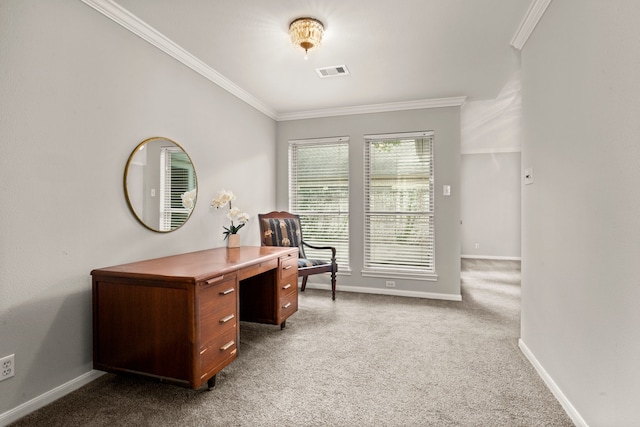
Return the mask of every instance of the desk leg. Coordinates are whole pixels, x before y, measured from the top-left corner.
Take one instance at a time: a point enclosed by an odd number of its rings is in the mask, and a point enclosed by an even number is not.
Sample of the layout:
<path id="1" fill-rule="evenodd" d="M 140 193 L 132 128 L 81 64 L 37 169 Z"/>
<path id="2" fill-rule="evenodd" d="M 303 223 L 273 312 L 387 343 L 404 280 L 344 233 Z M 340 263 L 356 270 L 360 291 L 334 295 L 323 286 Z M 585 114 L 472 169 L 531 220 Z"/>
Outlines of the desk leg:
<path id="1" fill-rule="evenodd" d="M 208 391 L 212 391 L 215 386 L 216 382 L 216 375 L 213 376 L 213 377 L 208 380 L 207 385 L 208 387 Z"/>
<path id="2" fill-rule="evenodd" d="M 284 321 L 280 324 L 281 330 L 283 330 L 286 326 L 286 320 Z"/>

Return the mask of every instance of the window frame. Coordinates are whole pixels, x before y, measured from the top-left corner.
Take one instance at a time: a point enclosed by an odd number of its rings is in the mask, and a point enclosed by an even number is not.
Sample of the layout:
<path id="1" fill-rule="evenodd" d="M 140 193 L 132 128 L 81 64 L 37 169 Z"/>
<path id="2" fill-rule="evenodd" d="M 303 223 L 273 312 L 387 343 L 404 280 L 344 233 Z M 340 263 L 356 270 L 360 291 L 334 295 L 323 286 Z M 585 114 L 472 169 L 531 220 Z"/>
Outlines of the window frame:
<path id="1" fill-rule="evenodd" d="M 288 140 L 288 196 L 289 212 L 300 215 L 303 228 L 303 234 L 305 241 L 313 245 L 326 246 L 336 246 L 337 250 L 337 257 L 339 268 L 338 274 L 349 274 L 350 270 L 350 247 L 351 235 L 349 231 L 350 213 L 350 190 L 351 186 L 350 177 L 349 145 L 350 137 L 346 136 L 334 137 Z M 327 211 L 299 211 L 298 198 L 295 193 L 298 187 L 294 180 L 299 167 L 293 165 L 293 149 L 312 145 L 316 146 L 321 145 L 345 145 L 347 150 L 347 168 L 346 172 L 347 182 L 347 208 L 346 212 L 339 210 L 329 214 L 342 216 L 346 214 L 347 231 L 345 236 L 346 240 L 337 244 L 328 239 L 319 242 L 309 237 L 308 227 L 305 227 L 304 215 L 326 215 Z M 305 248 L 305 252 L 309 251 L 313 253 L 313 249 Z M 328 251 L 323 251 L 323 258 L 327 257 L 326 252 Z"/>
<path id="2" fill-rule="evenodd" d="M 434 281 L 438 280 L 436 269 L 435 195 L 435 157 L 434 153 L 435 143 L 435 131 L 421 131 L 419 132 L 410 132 L 383 134 L 376 134 L 364 135 L 364 144 L 363 155 L 364 159 L 363 182 L 363 269 L 360 274 L 365 277 L 395 278 L 404 279 Z M 423 139 L 428 139 L 430 145 L 429 156 L 429 205 L 426 211 L 417 214 L 426 216 L 430 238 L 427 243 L 425 250 L 430 251 L 430 268 L 417 267 L 413 268 L 407 266 L 393 265 L 382 267 L 371 260 L 371 239 L 370 235 L 371 219 L 372 215 L 398 215 L 407 214 L 407 212 L 380 212 L 372 211 L 370 201 L 371 177 L 371 157 L 370 152 L 371 144 L 378 142 L 393 141 L 404 139 Z M 433 247 L 429 250 L 429 245 Z"/>

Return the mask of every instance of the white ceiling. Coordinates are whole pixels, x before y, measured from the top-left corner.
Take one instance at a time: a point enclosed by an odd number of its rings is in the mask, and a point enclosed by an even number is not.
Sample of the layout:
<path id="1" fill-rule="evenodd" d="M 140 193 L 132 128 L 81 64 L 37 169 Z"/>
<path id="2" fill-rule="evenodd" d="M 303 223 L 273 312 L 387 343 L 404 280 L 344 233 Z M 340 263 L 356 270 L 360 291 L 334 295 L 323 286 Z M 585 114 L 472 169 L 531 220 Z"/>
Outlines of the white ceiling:
<path id="1" fill-rule="evenodd" d="M 528 10 L 532 0 L 181 0 L 114 0 L 118 4 L 226 78 L 231 84 L 248 93 L 277 115 L 342 108 L 466 96 L 468 100 L 493 99 L 519 68 L 519 53 L 510 44 Z M 322 45 L 305 60 L 303 51 L 292 46 L 287 33 L 289 22 L 300 16 L 311 16 L 324 22 L 326 33 Z M 345 64 L 351 73 L 347 76 L 320 79 L 314 69 Z"/>

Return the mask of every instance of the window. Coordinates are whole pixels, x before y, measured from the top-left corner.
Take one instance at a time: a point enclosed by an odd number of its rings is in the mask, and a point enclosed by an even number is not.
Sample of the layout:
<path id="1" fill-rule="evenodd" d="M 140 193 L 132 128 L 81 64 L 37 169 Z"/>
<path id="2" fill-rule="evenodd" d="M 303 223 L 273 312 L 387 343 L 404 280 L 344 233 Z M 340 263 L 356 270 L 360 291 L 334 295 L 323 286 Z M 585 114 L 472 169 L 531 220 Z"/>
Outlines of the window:
<path id="1" fill-rule="evenodd" d="M 185 222 L 188 217 L 190 212 L 182 204 L 181 194 L 195 187 L 195 176 L 191 162 L 186 153 L 177 147 L 162 147 L 160 154 L 161 169 L 160 192 L 160 231 L 168 231 L 179 227 Z"/>
<path id="2" fill-rule="evenodd" d="M 363 275 L 383 276 L 391 274 L 419 279 L 427 279 L 435 276 L 435 267 L 433 155 L 433 131 L 391 135 L 365 135 L 365 222 L 364 268 Z"/>
<path id="3" fill-rule="evenodd" d="M 336 246 L 337 261 L 342 271 L 349 269 L 349 141 L 348 137 L 309 140 L 289 141 L 289 210 L 299 215 L 302 224 L 304 240 L 316 246 Z M 310 258 L 327 258 L 327 251 L 318 251 L 305 247 L 306 256 Z"/>

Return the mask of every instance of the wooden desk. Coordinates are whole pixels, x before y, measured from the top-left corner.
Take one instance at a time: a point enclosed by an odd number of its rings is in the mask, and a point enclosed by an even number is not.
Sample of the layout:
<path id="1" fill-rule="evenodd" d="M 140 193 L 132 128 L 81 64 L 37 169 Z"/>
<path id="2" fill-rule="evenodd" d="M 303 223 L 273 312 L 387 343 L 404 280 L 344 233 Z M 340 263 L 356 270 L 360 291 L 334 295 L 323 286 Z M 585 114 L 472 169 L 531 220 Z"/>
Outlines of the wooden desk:
<path id="1" fill-rule="evenodd" d="M 93 316 L 93 368 L 109 372 L 141 374 L 188 385 L 197 390 L 207 381 L 210 389 L 215 385 L 215 375 L 237 357 L 240 320 L 280 325 L 284 328 L 286 319 L 298 309 L 297 280 L 297 248 L 255 247 L 242 247 L 234 249 L 218 248 L 92 270 Z"/>

